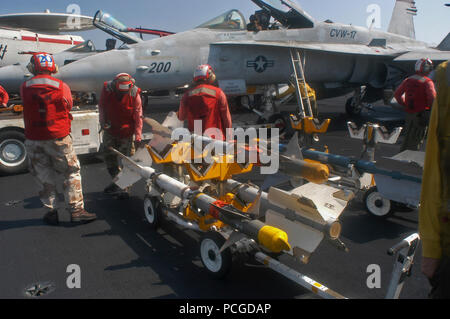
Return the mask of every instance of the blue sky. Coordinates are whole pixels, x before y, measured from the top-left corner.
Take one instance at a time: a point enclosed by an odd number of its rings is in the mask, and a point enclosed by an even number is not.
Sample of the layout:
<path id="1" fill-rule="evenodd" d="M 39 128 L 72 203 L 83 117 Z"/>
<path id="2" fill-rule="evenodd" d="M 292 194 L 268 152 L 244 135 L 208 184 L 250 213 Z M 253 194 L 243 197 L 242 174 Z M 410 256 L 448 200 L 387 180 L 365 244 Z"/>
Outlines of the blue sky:
<path id="1" fill-rule="evenodd" d="M 108 12 L 130 27 L 143 27 L 167 30 L 177 32 L 192 28 L 230 9 L 238 9 L 247 17 L 259 8 L 249 0 L 130 0 L 126 1 L 108 0 L 68 0 L 58 1 L 42 0 L 38 1 L 20 0 L 2 1 L 0 8 L 0 14 L 27 12 L 41 12 L 48 8 L 52 12 L 66 12 L 67 6 L 74 3 L 80 6 L 82 14 L 93 16 L 98 9 Z M 310 15 L 319 20 L 331 19 L 336 22 L 365 26 L 368 15 L 366 11 L 369 4 L 378 4 L 381 9 L 381 29 L 386 30 L 390 20 L 395 0 L 296 0 Z M 450 4 L 450 0 L 416 0 L 416 4 L 419 10 L 419 14 L 415 19 L 417 39 L 433 44 L 439 44 L 450 30 L 450 8 L 444 6 L 445 2 Z M 98 30 L 79 33 L 86 39 L 92 39 L 98 49 L 103 49 L 105 41 L 109 36 Z"/>

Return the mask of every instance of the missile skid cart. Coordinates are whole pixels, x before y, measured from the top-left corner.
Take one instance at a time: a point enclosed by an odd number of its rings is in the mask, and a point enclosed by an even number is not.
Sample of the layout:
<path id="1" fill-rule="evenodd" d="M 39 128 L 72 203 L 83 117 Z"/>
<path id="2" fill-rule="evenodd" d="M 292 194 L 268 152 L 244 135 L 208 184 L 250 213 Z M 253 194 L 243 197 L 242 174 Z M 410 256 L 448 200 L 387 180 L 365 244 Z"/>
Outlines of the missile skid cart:
<path id="1" fill-rule="evenodd" d="M 155 229 L 163 218 L 169 219 L 182 227 L 203 233 L 200 243 L 200 258 L 207 272 L 215 278 L 222 278 L 228 273 L 235 258 L 242 257 L 252 257 L 257 261 L 323 298 L 345 298 L 345 297 L 278 261 L 277 257 L 283 254 L 288 254 L 300 262 L 307 263 L 311 255 L 324 239 L 341 250 L 346 250 L 345 246 L 340 240 L 341 225 L 338 219 L 351 198 L 351 194 L 326 185 L 306 184 L 288 193 L 272 187 L 267 194 L 251 184 L 243 184 L 231 179 L 235 175 L 251 171 L 254 164 L 244 165 L 226 161 L 225 157 L 231 155 L 214 156 L 214 161 L 208 164 L 203 161 L 193 163 L 173 158 L 174 154 L 188 154 L 192 160 L 199 157 L 190 148 L 180 142 L 173 143 L 158 151 L 148 145 L 146 150 L 155 164 L 163 167 L 159 172 L 149 166 L 139 165 L 146 160 L 134 161 L 114 150 L 123 160 L 124 168 L 115 182 L 122 188 L 130 186 L 142 177 L 146 180 L 147 194 L 144 200 L 144 211 L 147 221 Z M 396 274 L 403 270 L 409 271 L 409 267 L 397 267 Z M 395 291 L 398 297 L 401 287 Z M 395 282 L 391 285 L 396 287 L 400 284 Z M 174 146 L 179 148 L 173 153 Z M 396 277 L 404 279 L 404 275 Z M 200 160 L 205 154 L 200 154 Z"/>

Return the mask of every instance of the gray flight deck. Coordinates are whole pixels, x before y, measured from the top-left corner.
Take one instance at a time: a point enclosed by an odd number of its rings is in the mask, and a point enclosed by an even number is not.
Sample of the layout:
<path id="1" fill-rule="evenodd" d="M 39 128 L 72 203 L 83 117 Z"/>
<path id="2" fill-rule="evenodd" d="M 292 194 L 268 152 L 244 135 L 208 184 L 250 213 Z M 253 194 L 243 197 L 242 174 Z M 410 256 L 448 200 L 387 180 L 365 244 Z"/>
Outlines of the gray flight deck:
<path id="1" fill-rule="evenodd" d="M 280 275 L 250 260 L 247 264 L 235 264 L 226 280 L 214 280 L 209 278 L 200 261 L 198 247 L 199 236 L 191 231 L 182 231 L 178 226 L 165 222 L 156 232 L 150 229 L 144 218 L 143 211 L 144 186 L 142 181 L 133 186 L 131 199 L 117 200 L 103 194 L 103 189 L 110 181 L 106 168 L 96 157 L 80 157 L 86 208 L 98 215 L 98 220 L 87 225 L 71 226 L 67 212 L 61 215 L 62 222 L 59 227 L 49 226 L 41 221 L 45 211 L 40 204 L 32 177 L 28 173 L 0 177 L 0 298 L 28 298 L 25 293 L 26 288 L 39 283 L 50 286 L 49 292 L 41 298 L 196 298 L 233 299 L 237 298 L 270 299 L 314 298 L 315 296 Z M 349 298 L 383 298 L 386 292 L 394 260 L 386 254 L 387 249 L 418 230 L 418 210 L 399 212 L 384 220 L 377 220 L 364 211 L 363 203 L 354 200 L 341 217 L 343 232 L 341 238 L 349 249 L 348 253 L 341 252 L 323 242 L 307 265 L 296 265 L 295 269 Z M 328 145 L 331 153 L 358 156 L 361 149 L 361 141 L 350 139 L 345 124 L 348 119 L 344 109 L 345 98 L 319 102 L 321 118 L 328 117 L 333 120 L 328 134 L 321 139 L 321 143 Z M 416 264 L 404 287 L 401 298 L 426 298 L 429 288 L 428 280 L 420 273 L 420 248 L 416 255 Z M 386 106 L 368 112 L 364 110 L 362 117 L 380 118 L 390 127 L 402 122 L 402 114 Z M 149 115 L 160 121 L 164 118 L 168 111 L 177 109 L 177 100 L 150 99 Z M 367 267 L 375 263 L 381 267 L 381 288 L 369 289 L 366 284 L 368 276 Z M 81 288 L 68 289 L 66 282 L 69 275 L 66 271 L 71 263 L 81 267 Z M 398 153 L 403 135 L 397 145 L 378 145 L 377 156 L 392 156 Z M 264 178 L 256 172 L 236 179 L 261 184 Z M 235 122 L 254 118 L 250 113 L 240 113 L 233 116 Z"/>

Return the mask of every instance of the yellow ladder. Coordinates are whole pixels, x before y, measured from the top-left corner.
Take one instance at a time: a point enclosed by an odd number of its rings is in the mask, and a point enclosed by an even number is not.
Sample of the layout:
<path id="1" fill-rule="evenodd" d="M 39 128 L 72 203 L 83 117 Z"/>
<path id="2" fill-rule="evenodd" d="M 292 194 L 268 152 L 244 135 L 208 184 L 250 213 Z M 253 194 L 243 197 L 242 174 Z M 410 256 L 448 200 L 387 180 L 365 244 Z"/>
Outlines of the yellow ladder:
<path id="1" fill-rule="evenodd" d="M 294 86 L 299 104 L 299 108 L 300 112 L 303 117 L 314 117 L 312 109 L 312 104 L 310 100 L 309 93 L 309 89 L 306 82 L 304 71 L 305 59 L 302 59 L 301 55 L 298 49 L 290 48 L 290 54 L 295 82 Z M 309 114 L 306 114 L 304 101 L 306 101 L 306 110 Z"/>

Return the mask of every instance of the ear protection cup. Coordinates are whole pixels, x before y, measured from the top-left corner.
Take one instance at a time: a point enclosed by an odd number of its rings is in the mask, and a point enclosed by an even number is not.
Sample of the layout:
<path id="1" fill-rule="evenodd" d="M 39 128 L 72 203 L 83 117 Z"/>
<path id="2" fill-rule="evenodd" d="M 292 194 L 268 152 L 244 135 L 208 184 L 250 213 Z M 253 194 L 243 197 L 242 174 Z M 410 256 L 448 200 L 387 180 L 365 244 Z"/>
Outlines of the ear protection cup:
<path id="1" fill-rule="evenodd" d="M 125 73 L 119 73 L 115 78 L 112 83 L 112 85 L 116 92 L 122 92 L 120 93 L 128 92 L 132 89 L 135 84 L 135 79 L 130 76 L 129 74 Z"/>

